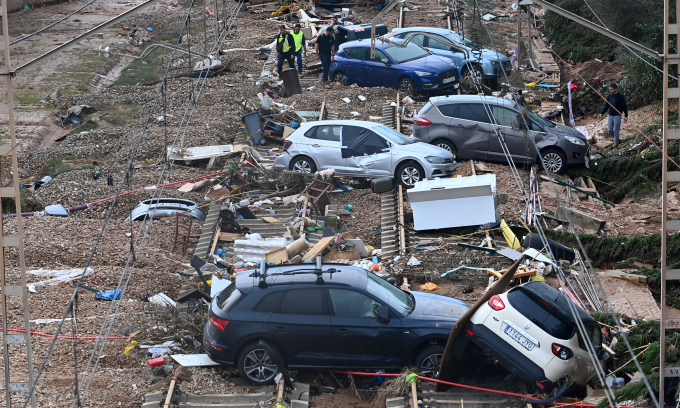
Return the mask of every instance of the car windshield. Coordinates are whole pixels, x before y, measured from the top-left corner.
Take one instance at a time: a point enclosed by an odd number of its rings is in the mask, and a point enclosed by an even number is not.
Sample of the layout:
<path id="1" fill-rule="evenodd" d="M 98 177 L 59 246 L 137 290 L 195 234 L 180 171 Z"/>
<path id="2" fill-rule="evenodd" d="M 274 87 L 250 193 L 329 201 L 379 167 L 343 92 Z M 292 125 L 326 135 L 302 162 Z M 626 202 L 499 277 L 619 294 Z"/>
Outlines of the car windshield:
<path id="1" fill-rule="evenodd" d="M 405 145 L 415 143 L 412 139 L 400 133 L 393 129 L 383 125 L 381 125 L 374 128 L 380 135 L 384 137 L 394 145 Z"/>
<path id="2" fill-rule="evenodd" d="M 472 49 L 473 48 L 480 47 L 479 44 L 478 44 L 471 40 L 465 37 L 464 37 L 457 33 L 453 32 L 448 35 L 449 39 L 456 43 L 464 45 L 464 46 Z"/>
<path id="3" fill-rule="evenodd" d="M 397 63 L 401 63 L 410 61 L 425 57 L 430 55 L 428 51 L 417 45 L 413 43 L 409 42 L 406 46 L 395 45 L 384 49 L 384 52 L 388 54 Z"/>
<path id="4" fill-rule="evenodd" d="M 371 272 L 367 272 L 368 282 L 367 280 L 366 291 L 367 291 L 381 300 L 390 306 L 402 315 L 405 316 L 411 313 L 415 307 L 415 300 L 404 292 Z"/>
<path id="5" fill-rule="evenodd" d="M 545 129 L 545 127 L 552 128 L 556 127 L 556 124 L 552 122 L 545 119 L 539 115 L 525 108 L 523 110 L 524 115 L 525 115 L 534 122 Z M 514 108 L 518 109 L 520 108 L 517 104 Z"/>

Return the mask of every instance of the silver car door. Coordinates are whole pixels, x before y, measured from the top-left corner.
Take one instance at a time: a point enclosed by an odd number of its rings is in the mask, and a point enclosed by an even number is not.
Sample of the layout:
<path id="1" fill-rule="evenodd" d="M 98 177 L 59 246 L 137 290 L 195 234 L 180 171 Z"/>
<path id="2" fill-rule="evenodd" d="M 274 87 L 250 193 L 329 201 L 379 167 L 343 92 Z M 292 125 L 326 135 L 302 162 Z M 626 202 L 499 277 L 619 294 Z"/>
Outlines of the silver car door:
<path id="1" fill-rule="evenodd" d="M 523 162 L 530 160 L 535 149 L 530 138 L 534 136 L 532 131 L 521 125 L 524 123 L 520 113 L 508 108 L 495 105 L 491 105 L 492 110 L 498 126 L 499 133 L 503 135 L 504 141 L 513 160 L 519 162 Z M 489 141 L 489 159 L 503 161 L 507 160 L 497 133 L 492 130 Z"/>
<path id="2" fill-rule="evenodd" d="M 490 119 L 484 106 L 481 102 L 479 103 L 462 103 L 456 113 L 456 117 L 451 121 L 449 129 L 450 137 L 454 142 L 458 149 L 458 157 L 479 159 L 483 160 L 487 159 L 487 155 L 489 143 L 489 133 L 491 129 Z"/>
<path id="3" fill-rule="evenodd" d="M 376 177 L 381 177 L 392 176 L 392 158 L 391 145 L 382 137 L 370 129 L 358 126 L 343 126 L 342 141 L 342 156 L 346 158 L 347 172 L 355 176 Z"/>
<path id="4" fill-rule="evenodd" d="M 318 170 L 334 169 L 336 173 L 343 174 L 346 160 L 341 156 L 340 141 L 342 130 L 342 125 L 320 125 L 313 128 L 314 132 L 309 132 L 305 135 L 309 138 L 309 150 L 312 157 L 317 164 Z"/>

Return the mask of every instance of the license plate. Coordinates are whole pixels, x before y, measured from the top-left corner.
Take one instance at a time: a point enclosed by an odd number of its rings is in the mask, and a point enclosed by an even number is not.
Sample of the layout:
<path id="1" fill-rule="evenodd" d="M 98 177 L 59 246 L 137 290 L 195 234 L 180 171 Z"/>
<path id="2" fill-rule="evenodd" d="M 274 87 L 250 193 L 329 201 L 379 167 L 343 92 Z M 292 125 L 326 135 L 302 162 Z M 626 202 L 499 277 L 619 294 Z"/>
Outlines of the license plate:
<path id="1" fill-rule="evenodd" d="M 455 77 L 451 77 L 443 79 L 442 82 L 443 83 L 445 84 L 448 83 L 455 81 L 456 77 L 454 76 Z"/>
<path id="2" fill-rule="evenodd" d="M 508 335 L 526 349 L 530 351 L 535 347 L 534 343 L 522 335 L 516 330 L 509 326 L 507 326 L 504 331 Z"/>

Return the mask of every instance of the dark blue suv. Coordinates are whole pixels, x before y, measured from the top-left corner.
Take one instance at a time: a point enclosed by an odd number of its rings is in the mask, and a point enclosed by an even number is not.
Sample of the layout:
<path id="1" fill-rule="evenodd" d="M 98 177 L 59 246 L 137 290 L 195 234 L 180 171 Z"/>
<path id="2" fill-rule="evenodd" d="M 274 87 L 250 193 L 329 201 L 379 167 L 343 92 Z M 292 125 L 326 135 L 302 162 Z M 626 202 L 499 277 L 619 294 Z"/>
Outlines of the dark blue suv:
<path id="1" fill-rule="evenodd" d="M 337 264 L 321 264 L 320 260 L 315 264 L 306 264 L 272 267 L 265 271 L 245 271 L 237 273 L 233 282 L 213 299 L 210 307 L 209 320 L 204 329 L 204 347 L 210 358 L 217 362 L 237 365 L 241 376 L 252 385 L 270 384 L 278 370 L 275 360 L 263 344 L 273 347 L 281 356 L 288 368 L 333 368 L 370 370 L 385 369 L 400 369 L 411 364 L 420 368 L 423 375 L 436 376 L 445 344 L 452 326 L 471 307 L 468 303 L 452 298 L 426 293 L 403 291 L 374 274 L 355 267 Z"/>

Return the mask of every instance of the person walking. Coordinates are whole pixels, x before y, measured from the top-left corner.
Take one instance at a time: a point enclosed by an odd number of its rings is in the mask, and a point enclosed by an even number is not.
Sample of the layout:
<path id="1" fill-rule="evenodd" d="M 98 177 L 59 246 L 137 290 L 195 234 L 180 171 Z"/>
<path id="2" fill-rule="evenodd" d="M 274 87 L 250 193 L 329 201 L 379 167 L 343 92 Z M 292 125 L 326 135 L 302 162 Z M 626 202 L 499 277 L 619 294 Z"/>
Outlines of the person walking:
<path id="1" fill-rule="evenodd" d="M 606 102 L 601 112 L 598 116 L 598 120 L 608 109 L 608 132 L 614 136 L 614 147 L 618 147 L 619 143 L 619 133 L 621 124 L 622 114 L 625 114 L 624 121 L 627 121 L 628 117 L 628 108 L 625 99 L 622 94 L 618 93 L 618 87 L 616 83 L 612 83 L 609 87 L 610 95 L 608 95 Z"/>
<path id="2" fill-rule="evenodd" d="M 294 39 L 295 49 L 295 55 L 297 63 L 297 68 L 300 75 L 302 75 L 302 60 L 303 52 L 306 57 L 307 50 L 306 43 L 306 39 L 304 35 L 301 31 L 301 24 L 295 24 L 294 29 L 292 35 Z"/>
<path id="3" fill-rule="evenodd" d="M 288 61 L 289 67 L 294 69 L 294 36 L 286 30 L 286 26 L 282 24 L 279 27 L 279 33 L 276 38 L 276 48 L 278 60 L 277 63 L 277 72 L 280 77 L 283 67 L 284 61 Z"/>
<path id="4" fill-rule="evenodd" d="M 328 26 L 323 35 L 318 36 L 315 47 L 315 51 L 322 65 L 323 70 L 322 79 L 323 82 L 328 82 L 329 78 L 329 69 L 330 65 L 334 60 L 335 44 L 334 35 L 334 29 Z"/>

